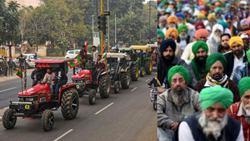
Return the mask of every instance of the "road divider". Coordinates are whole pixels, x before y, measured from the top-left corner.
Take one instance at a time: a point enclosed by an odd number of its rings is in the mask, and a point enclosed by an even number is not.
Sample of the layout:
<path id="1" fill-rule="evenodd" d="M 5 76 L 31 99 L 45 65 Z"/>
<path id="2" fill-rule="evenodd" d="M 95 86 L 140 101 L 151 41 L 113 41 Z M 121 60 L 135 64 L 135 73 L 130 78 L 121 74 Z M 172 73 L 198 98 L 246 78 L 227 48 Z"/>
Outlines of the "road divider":
<path id="1" fill-rule="evenodd" d="M 137 87 L 136 87 L 131 90 L 132 91 L 133 91 L 137 89 Z"/>
<path id="2" fill-rule="evenodd" d="M 14 89 L 18 88 L 17 87 L 14 87 L 0 91 L 0 93 Z"/>
<path id="3" fill-rule="evenodd" d="M 54 140 L 52 141 L 58 141 L 59 140 L 74 130 L 72 129 L 70 129 L 70 130 L 60 136 Z"/>
<path id="4" fill-rule="evenodd" d="M 98 114 L 107 108 L 114 104 L 114 102 L 111 103 L 102 109 L 95 113 L 97 115 Z"/>

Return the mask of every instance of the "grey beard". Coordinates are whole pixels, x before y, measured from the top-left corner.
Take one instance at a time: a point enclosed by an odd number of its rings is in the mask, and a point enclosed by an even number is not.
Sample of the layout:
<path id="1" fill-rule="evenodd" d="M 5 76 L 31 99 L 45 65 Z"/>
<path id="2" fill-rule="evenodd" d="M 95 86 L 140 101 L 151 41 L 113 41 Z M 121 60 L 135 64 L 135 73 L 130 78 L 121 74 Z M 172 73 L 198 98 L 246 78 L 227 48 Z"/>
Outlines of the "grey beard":
<path id="1" fill-rule="evenodd" d="M 219 46 L 220 42 L 220 36 L 216 35 L 214 35 L 213 38 L 217 45 L 218 44 Z"/>
<path id="2" fill-rule="evenodd" d="M 203 130 L 203 133 L 207 136 L 211 135 L 217 140 L 221 135 L 221 131 L 223 130 L 227 123 L 228 119 L 228 115 L 226 114 L 223 119 L 219 118 L 218 121 L 219 119 L 219 123 L 214 121 L 211 121 L 211 118 L 207 118 L 205 115 L 204 111 L 203 111 L 200 116 L 198 120 L 198 121 L 201 126 Z"/>
<path id="3" fill-rule="evenodd" d="M 180 34 L 179 36 L 181 40 L 186 40 L 188 35 L 186 34 L 184 35 Z"/>
<path id="4" fill-rule="evenodd" d="M 184 98 L 186 91 L 185 92 L 186 89 L 182 87 L 181 88 L 180 90 L 172 89 L 172 97 L 173 101 L 176 106 L 181 106 L 184 102 Z"/>
<path id="5" fill-rule="evenodd" d="M 246 117 L 250 117 L 250 104 L 246 104 L 248 105 L 243 105 L 243 110 L 245 111 L 245 115 Z M 243 104 L 243 103 L 242 102 L 242 104 Z"/>

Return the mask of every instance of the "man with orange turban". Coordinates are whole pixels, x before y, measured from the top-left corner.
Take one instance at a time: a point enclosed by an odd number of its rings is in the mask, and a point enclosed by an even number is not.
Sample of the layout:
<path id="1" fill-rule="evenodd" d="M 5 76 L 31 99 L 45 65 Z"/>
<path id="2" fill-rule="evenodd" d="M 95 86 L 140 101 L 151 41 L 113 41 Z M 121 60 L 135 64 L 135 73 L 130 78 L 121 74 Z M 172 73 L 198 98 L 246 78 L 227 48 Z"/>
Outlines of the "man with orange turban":
<path id="1" fill-rule="evenodd" d="M 186 60 L 184 61 L 188 64 L 190 64 L 192 59 L 194 58 L 194 54 L 192 52 L 192 46 L 197 42 L 192 42 L 188 44 L 185 49 L 181 57 L 181 59 Z M 202 41 L 206 42 L 208 37 L 209 37 L 209 32 L 205 29 L 200 29 L 196 31 L 195 37 L 197 41 Z M 210 48 L 209 45 L 208 47 Z M 208 53 L 209 55 L 209 50 Z"/>
<path id="2" fill-rule="evenodd" d="M 178 18 L 175 16 L 173 15 L 167 18 L 167 22 L 168 28 L 173 28 L 177 26 L 178 22 Z"/>
<path id="3" fill-rule="evenodd" d="M 176 28 L 171 28 L 167 30 L 165 36 L 166 40 L 167 39 L 176 41 L 177 40 L 178 36 L 178 32 Z M 176 49 L 175 54 L 177 57 L 181 57 L 183 51 L 178 43 L 176 42 Z"/>

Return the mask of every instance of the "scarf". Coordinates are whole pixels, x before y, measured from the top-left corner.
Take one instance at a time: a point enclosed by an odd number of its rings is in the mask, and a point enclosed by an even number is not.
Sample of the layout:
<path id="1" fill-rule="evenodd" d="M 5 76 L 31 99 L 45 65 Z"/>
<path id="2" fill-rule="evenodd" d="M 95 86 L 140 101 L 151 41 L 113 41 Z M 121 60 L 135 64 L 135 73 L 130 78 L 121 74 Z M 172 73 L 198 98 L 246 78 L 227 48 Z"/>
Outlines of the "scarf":
<path id="1" fill-rule="evenodd" d="M 191 62 L 191 66 L 194 72 L 195 76 L 197 80 L 197 81 L 201 80 L 200 72 L 201 73 L 206 73 L 207 72 L 206 67 L 206 65 L 202 66 L 199 65 L 195 59 L 194 57 Z"/>
<path id="2" fill-rule="evenodd" d="M 228 87 L 228 76 L 226 75 L 222 76 L 224 77 L 219 80 L 218 81 L 213 79 L 210 75 L 210 73 L 208 73 L 206 77 L 206 82 L 204 86 L 207 87 L 212 87 L 217 85 L 221 85 L 219 86 L 226 88 Z"/>

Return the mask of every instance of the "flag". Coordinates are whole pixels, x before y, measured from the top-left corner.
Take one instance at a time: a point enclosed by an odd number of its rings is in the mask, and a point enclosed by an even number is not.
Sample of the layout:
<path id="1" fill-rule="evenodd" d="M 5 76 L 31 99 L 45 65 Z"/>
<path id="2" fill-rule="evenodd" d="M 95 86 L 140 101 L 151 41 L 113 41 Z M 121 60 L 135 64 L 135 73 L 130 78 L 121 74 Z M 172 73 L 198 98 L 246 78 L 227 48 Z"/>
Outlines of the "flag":
<path id="1" fill-rule="evenodd" d="M 70 61 L 68 64 L 70 68 L 73 68 L 79 65 L 80 65 L 80 56 L 78 54 L 71 63 Z"/>
<path id="2" fill-rule="evenodd" d="M 20 65 L 16 74 L 18 77 L 23 78 L 22 72 L 23 72 L 22 66 L 20 61 L 19 63 Z"/>
<path id="3" fill-rule="evenodd" d="M 85 42 L 86 50 L 86 55 L 88 51 L 88 41 Z"/>
<path id="4" fill-rule="evenodd" d="M 112 48 L 110 44 L 109 51 L 111 51 L 111 47 Z"/>
<path id="5" fill-rule="evenodd" d="M 104 43 L 101 49 L 101 54 L 103 54 L 104 53 L 105 45 Z"/>
<path id="6" fill-rule="evenodd" d="M 103 54 L 103 59 L 106 60 L 107 60 L 107 53 Z"/>

